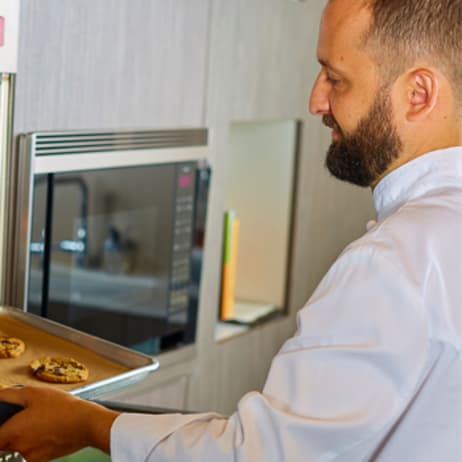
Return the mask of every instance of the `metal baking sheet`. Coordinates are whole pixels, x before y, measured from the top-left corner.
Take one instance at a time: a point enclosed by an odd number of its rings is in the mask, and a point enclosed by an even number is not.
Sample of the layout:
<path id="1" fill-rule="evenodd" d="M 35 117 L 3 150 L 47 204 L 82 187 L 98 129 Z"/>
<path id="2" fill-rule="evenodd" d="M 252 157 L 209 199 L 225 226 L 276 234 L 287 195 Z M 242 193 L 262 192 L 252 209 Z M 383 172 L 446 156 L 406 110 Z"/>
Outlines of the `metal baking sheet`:
<path id="1" fill-rule="evenodd" d="M 0 306 L 0 314 L 6 317 L 24 324 L 34 329 L 39 333 L 47 334 L 68 343 L 99 356 L 103 359 L 120 366 L 122 371 L 112 376 L 103 378 L 93 382 L 84 384 L 75 384 L 75 388 L 66 388 L 70 393 L 88 399 L 103 395 L 108 392 L 122 388 L 142 380 L 159 367 L 159 362 L 150 356 L 132 350 L 55 322 L 26 312 L 16 308 Z"/>

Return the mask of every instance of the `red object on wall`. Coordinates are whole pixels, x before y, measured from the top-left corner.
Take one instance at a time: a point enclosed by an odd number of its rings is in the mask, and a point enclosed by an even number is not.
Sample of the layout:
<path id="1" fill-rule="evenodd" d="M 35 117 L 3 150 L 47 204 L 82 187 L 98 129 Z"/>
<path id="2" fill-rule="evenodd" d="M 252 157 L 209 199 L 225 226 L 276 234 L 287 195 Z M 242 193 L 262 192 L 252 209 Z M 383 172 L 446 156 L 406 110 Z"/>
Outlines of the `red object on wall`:
<path id="1" fill-rule="evenodd" d="M 4 44 L 4 32 L 5 18 L 1 16 L 0 17 L 0 46 L 3 46 Z"/>

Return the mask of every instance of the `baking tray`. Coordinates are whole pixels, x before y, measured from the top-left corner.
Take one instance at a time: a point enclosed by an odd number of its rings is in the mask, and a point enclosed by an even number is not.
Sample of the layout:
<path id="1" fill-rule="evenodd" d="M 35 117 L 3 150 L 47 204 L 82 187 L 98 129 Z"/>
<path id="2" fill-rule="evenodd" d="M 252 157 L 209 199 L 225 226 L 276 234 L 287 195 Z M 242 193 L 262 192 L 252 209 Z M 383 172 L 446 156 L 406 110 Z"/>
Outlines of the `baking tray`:
<path id="1" fill-rule="evenodd" d="M 6 378 L 16 378 L 15 383 L 34 384 L 42 385 L 65 389 L 74 395 L 87 399 L 97 397 L 140 381 L 159 367 L 159 362 L 150 356 L 146 355 L 97 337 L 85 333 L 42 317 L 12 307 L 0 306 L 0 333 L 21 338 L 26 344 L 26 352 L 18 358 L 0 360 L 0 382 Z M 28 365 L 31 360 L 40 356 L 61 355 L 72 356 L 86 364 L 90 370 L 89 380 L 85 384 L 60 385 L 37 381 L 28 371 Z"/>

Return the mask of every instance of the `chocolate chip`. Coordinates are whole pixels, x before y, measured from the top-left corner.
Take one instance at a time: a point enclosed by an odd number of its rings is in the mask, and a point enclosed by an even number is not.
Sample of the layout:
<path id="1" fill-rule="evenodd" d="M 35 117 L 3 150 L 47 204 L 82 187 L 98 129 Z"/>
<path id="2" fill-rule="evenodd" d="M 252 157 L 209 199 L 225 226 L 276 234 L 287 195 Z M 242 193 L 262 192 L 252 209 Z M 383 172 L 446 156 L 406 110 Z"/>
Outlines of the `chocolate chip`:
<path id="1" fill-rule="evenodd" d="M 45 370 L 45 366 L 43 365 L 41 365 L 39 366 L 34 369 L 32 369 L 33 374 L 35 374 L 35 375 L 44 371 Z"/>

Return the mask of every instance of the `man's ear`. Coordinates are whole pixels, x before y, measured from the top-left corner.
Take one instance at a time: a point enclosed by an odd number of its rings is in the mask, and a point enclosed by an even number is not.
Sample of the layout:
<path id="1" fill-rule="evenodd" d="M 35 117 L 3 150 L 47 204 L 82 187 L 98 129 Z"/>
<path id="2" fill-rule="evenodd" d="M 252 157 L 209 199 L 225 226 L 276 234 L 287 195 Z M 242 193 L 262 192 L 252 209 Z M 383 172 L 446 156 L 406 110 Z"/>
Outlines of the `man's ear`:
<path id="1" fill-rule="evenodd" d="M 430 69 L 416 69 L 409 74 L 407 79 L 408 89 L 407 97 L 408 101 L 408 106 L 407 117 L 408 121 L 416 121 L 427 116 L 435 107 L 438 99 L 439 91 L 439 83 L 436 75 Z"/>

